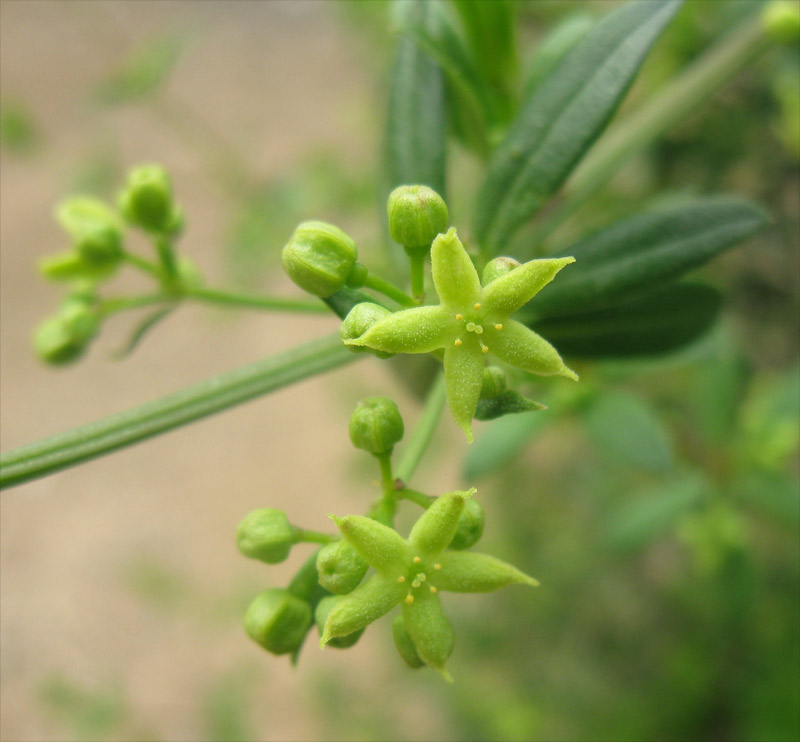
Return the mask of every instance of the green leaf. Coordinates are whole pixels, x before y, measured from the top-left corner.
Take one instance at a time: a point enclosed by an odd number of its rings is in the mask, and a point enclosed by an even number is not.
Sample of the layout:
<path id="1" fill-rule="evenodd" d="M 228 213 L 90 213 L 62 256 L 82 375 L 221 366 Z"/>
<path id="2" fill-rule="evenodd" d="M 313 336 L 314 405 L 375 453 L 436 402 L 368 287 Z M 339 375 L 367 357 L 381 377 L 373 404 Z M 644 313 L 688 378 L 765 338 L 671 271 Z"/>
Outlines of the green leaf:
<path id="1" fill-rule="evenodd" d="M 700 198 L 690 205 L 654 211 L 622 220 L 599 231 L 562 252 L 576 258 L 576 263 L 555 282 L 538 296 L 530 308 L 540 317 L 561 316 L 607 306 L 667 283 L 696 268 L 755 233 L 768 222 L 764 212 L 747 202 L 732 198 L 719 196 Z"/>
<path id="2" fill-rule="evenodd" d="M 101 103 L 108 105 L 123 103 L 143 98 L 157 90 L 167 78 L 184 48 L 184 41 L 175 37 L 168 36 L 151 40 L 135 51 L 122 65 L 99 84 L 94 97 Z"/>
<path id="3" fill-rule="evenodd" d="M 598 22 L 571 50 L 549 78 L 536 89 L 490 162 L 489 172 L 476 201 L 475 233 L 484 251 L 494 255 L 503 248 L 516 231 L 559 187 L 581 157 L 603 130 L 624 96 L 651 46 L 681 5 L 679 0 L 648 0 L 627 3 Z"/>
<path id="4" fill-rule="evenodd" d="M 302 379 L 340 366 L 359 358 L 342 347 L 337 334 L 307 344 L 226 373 L 133 409 L 5 453 L 0 456 L 0 487 L 9 487 L 46 475 L 132 444 L 289 385 Z"/>
<path id="5" fill-rule="evenodd" d="M 525 397 L 515 390 L 507 390 L 495 397 L 487 399 L 479 399 L 475 415 L 475 419 L 483 421 L 493 420 L 506 415 L 548 409 L 541 403 Z"/>
<path id="6" fill-rule="evenodd" d="M 647 401 L 630 393 L 619 391 L 611 391 L 600 394 L 589 408 L 584 419 L 588 435 L 596 447 L 610 459 L 624 466 L 664 473 L 673 465 L 673 454 L 670 439 L 657 413 Z"/>
<path id="7" fill-rule="evenodd" d="M 386 138 L 387 192 L 399 185 L 408 184 L 427 185 L 445 198 L 446 129 L 445 89 L 443 73 L 437 64 L 408 37 L 399 37 L 391 83 Z M 424 27 L 430 22 L 431 10 L 429 3 L 412 0 L 399 0 L 393 7 L 400 27 Z"/>
<path id="8" fill-rule="evenodd" d="M 539 434 L 551 418 L 542 414 L 525 414 L 521 415 L 510 415 L 494 422 L 475 440 L 464 461 L 463 478 L 470 483 L 496 472 L 515 458 L 535 436 Z"/>
<path id="9" fill-rule="evenodd" d="M 706 484 L 700 476 L 690 475 L 681 479 L 657 486 L 637 494 L 627 503 L 613 512 L 606 527 L 606 541 L 613 548 L 627 551 L 644 547 L 653 542 L 670 526 L 699 503 L 706 489 Z"/>
<path id="10" fill-rule="evenodd" d="M 543 336 L 565 356 L 588 358 L 618 358 L 656 355 L 671 352 L 697 339 L 706 333 L 717 319 L 722 303 L 722 295 L 715 289 L 706 285 L 691 283 L 678 283 L 608 308 L 529 323 L 535 331 Z"/>

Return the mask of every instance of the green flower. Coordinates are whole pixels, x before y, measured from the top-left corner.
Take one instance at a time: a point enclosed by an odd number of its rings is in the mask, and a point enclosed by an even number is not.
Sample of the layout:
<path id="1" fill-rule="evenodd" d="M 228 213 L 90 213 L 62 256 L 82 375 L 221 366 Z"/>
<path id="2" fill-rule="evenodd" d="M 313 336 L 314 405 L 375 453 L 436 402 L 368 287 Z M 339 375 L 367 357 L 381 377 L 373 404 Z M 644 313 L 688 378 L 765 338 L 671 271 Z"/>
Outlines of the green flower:
<path id="1" fill-rule="evenodd" d="M 453 630 L 442 609 L 439 592 L 489 592 L 514 583 L 535 586 L 539 583 L 512 566 L 486 554 L 445 550 L 456 532 L 460 514 L 474 489 L 466 492 L 456 491 L 443 494 L 424 512 L 413 527 L 407 540 L 392 529 L 366 517 L 353 515 L 340 518 L 332 516 L 344 538 L 378 572 L 353 591 L 339 599 L 327 618 L 321 640 L 321 647 L 333 639 L 359 631 L 401 604 L 404 625 L 421 659 L 452 681 L 444 666 L 453 648 Z"/>
<path id="2" fill-rule="evenodd" d="M 486 355 L 489 351 L 505 362 L 531 373 L 542 375 L 562 375 L 577 380 L 577 375 L 565 365 L 555 348 L 529 328 L 509 317 L 529 301 L 565 266 L 575 261 L 572 257 L 533 260 L 518 266 L 481 286 L 477 272 L 453 227 L 445 234 L 441 234 L 434 240 L 431 250 L 433 280 L 440 302 L 438 306 L 422 306 L 399 311 L 377 322 L 360 337 L 343 341 L 348 345 L 363 346 L 389 353 L 424 353 L 443 349 L 448 404 L 455 420 L 472 442 L 471 422 L 480 396 Z"/>

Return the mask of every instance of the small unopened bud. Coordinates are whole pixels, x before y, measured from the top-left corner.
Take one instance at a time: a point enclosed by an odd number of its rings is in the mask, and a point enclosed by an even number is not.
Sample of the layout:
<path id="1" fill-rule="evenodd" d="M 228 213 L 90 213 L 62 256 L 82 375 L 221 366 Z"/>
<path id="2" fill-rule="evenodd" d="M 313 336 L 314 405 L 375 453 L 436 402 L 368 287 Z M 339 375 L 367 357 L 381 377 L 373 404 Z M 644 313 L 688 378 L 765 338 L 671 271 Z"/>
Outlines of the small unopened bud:
<path id="1" fill-rule="evenodd" d="M 145 165 L 133 169 L 129 174 L 126 186 L 120 196 L 119 203 L 120 209 L 127 220 L 149 232 L 160 233 L 167 233 L 174 229 L 176 216 L 170 177 L 164 168 L 158 165 Z"/>
<path id="2" fill-rule="evenodd" d="M 393 636 L 397 650 L 404 662 L 411 668 L 416 669 L 423 667 L 425 663 L 418 654 L 417 649 L 406 628 L 404 620 L 402 615 L 397 615 L 394 620 L 392 626 L 392 630 Z"/>
<path id="3" fill-rule="evenodd" d="M 294 529 L 283 511 L 275 509 L 259 509 L 251 512 L 241 521 L 237 529 L 237 546 L 243 555 L 272 564 L 280 563 L 287 558 L 294 543 Z"/>
<path id="4" fill-rule="evenodd" d="M 91 265 L 105 265 L 117 262 L 122 259 L 122 239 L 121 232 L 114 227 L 106 226 L 87 232 L 81 239 L 77 241 L 75 247 L 78 254 L 81 258 Z"/>
<path id="5" fill-rule="evenodd" d="M 396 443 L 402 439 L 404 432 L 404 427 L 402 418 L 396 404 L 390 399 L 386 397 L 371 397 L 360 401 L 350 419 L 349 430 L 351 441 L 355 447 L 377 455 L 390 453 Z"/>
<path id="6" fill-rule="evenodd" d="M 480 394 L 480 399 L 494 399 L 507 389 L 507 382 L 505 372 L 500 368 L 496 366 L 488 366 L 483 370 L 482 384 Z"/>
<path id="7" fill-rule="evenodd" d="M 244 623 L 247 634 L 267 651 L 277 655 L 292 653 L 300 647 L 312 622 L 312 611 L 309 603 L 293 595 L 287 589 L 273 588 L 263 592 L 253 600 L 247 610 Z"/>
<path id="8" fill-rule="evenodd" d="M 483 533 L 485 522 L 485 515 L 482 507 L 474 498 L 470 498 L 465 503 L 464 508 L 459 517 L 455 535 L 447 548 L 458 550 L 462 550 L 470 548 L 479 541 Z"/>
<path id="9" fill-rule="evenodd" d="M 288 275 L 299 287 L 316 296 L 323 298 L 330 296 L 343 288 L 353 272 L 357 257 L 357 249 L 354 241 L 340 229 L 330 224 L 319 221 L 309 221 L 301 224 L 297 227 L 282 253 L 282 263 Z"/>
<path id="10" fill-rule="evenodd" d="M 766 33 L 774 40 L 780 43 L 788 43 L 795 42 L 800 36 L 800 7 L 796 0 L 771 0 L 762 11 L 761 21 Z"/>
<path id="11" fill-rule="evenodd" d="M 41 360 L 54 365 L 66 364 L 76 360 L 83 355 L 89 343 L 97 333 L 100 322 L 97 314 L 87 302 L 69 298 L 56 315 L 45 320 L 39 325 L 34 334 L 34 347 Z"/>
<path id="12" fill-rule="evenodd" d="M 323 635 L 325 623 L 331 611 L 340 599 L 337 595 L 324 597 L 318 604 L 315 611 L 315 620 L 321 637 Z M 345 649 L 354 645 L 360 638 L 364 631 L 364 628 L 350 634 L 333 638 L 327 641 L 326 646 Z"/>
<path id="13" fill-rule="evenodd" d="M 340 327 L 339 334 L 342 341 L 358 339 L 365 333 L 377 322 L 391 315 L 391 311 L 377 304 L 369 302 L 363 302 L 354 306 L 347 315 Z M 390 358 L 395 354 L 376 350 L 365 346 L 345 345 L 351 352 L 358 353 L 366 352 L 382 359 Z"/>
<path id="14" fill-rule="evenodd" d="M 483 270 L 482 279 L 482 285 L 485 287 L 494 280 L 510 272 L 522 264 L 513 258 L 509 257 L 497 257 L 487 263 Z"/>
<path id="15" fill-rule="evenodd" d="M 347 594 L 357 587 L 367 572 L 368 564 L 348 542 L 343 540 L 339 540 L 322 547 L 318 552 L 316 564 L 320 586 L 329 591 L 338 595 Z"/>
<path id="16" fill-rule="evenodd" d="M 387 206 L 389 229 L 392 239 L 399 244 L 413 250 L 428 249 L 437 235 L 446 231 L 449 224 L 449 213 L 444 200 L 430 187 L 418 185 L 396 187 L 389 196 Z"/>

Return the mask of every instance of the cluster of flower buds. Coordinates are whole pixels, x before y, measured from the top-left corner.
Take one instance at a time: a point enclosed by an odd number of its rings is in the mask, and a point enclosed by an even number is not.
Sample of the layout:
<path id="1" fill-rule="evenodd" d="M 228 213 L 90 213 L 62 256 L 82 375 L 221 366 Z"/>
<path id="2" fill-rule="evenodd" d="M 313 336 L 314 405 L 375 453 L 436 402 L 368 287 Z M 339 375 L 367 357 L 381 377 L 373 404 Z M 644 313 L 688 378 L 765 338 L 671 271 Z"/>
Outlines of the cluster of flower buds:
<path id="1" fill-rule="evenodd" d="M 168 264 L 170 270 L 164 270 L 161 283 L 165 291 L 183 282 L 197 283 L 196 269 L 186 261 L 176 261 L 172 253 L 171 241 L 181 231 L 183 223 L 182 211 L 174 200 L 170 178 L 164 169 L 157 165 L 145 165 L 131 169 L 124 188 L 118 197 L 118 210 L 94 197 L 78 196 L 65 199 L 56 209 L 56 219 L 71 239 L 70 249 L 42 258 L 39 267 L 40 273 L 47 278 L 67 285 L 67 293 L 57 313 L 45 319 L 36 329 L 33 340 L 36 352 L 41 359 L 50 364 L 65 364 L 80 358 L 98 332 L 107 312 L 98 292 L 101 285 L 114 275 L 123 262 L 132 258 L 125 248 L 125 230 L 127 225 L 144 230 L 156 241 L 161 262 Z M 159 266 L 151 265 L 152 272 L 159 273 Z"/>
<path id="2" fill-rule="evenodd" d="M 468 551 L 483 536 L 484 512 L 473 496 L 476 490 L 449 492 L 437 498 L 406 489 L 401 482 L 390 481 L 384 488 L 383 497 L 367 515 L 331 516 L 339 531 L 338 537 L 331 536 L 304 565 L 286 588 L 271 588 L 256 596 L 247 611 L 244 625 L 249 636 L 270 653 L 296 656 L 314 624 L 318 628 L 321 646 L 347 649 L 356 643 L 368 625 L 397 607 L 401 608 L 392 625 L 393 640 L 402 659 L 412 668 L 430 666 L 451 680 L 445 665 L 454 647 L 453 629 L 442 609 L 439 592 L 487 592 L 512 584 L 537 585 L 536 581 L 509 564 L 485 554 Z M 237 544 L 242 554 L 272 564 L 286 560 L 293 545 L 302 541 L 322 542 L 327 537 L 292 526 L 283 511 L 262 508 L 247 515 L 238 527 Z M 403 435 L 403 420 L 395 403 L 386 397 L 373 397 L 360 401 L 350 419 L 350 438 L 355 447 L 370 453 L 385 462 Z M 393 528 L 393 512 L 397 499 L 407 499 L 425 508 L 406 540 Z"/>

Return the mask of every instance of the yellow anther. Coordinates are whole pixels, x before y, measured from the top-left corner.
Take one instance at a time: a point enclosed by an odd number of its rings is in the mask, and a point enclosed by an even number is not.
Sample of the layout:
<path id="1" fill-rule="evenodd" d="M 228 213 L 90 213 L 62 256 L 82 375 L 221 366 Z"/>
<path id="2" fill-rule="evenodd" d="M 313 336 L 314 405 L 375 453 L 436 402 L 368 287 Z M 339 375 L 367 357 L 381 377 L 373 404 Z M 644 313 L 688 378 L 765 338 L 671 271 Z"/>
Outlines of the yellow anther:
<path id="1" fill-rule="evenodd" d="M 462 342 L 464 342 L 460 339 L 456 339 L 454 342 L 455 347 L 456 346 L 458 346 L 462 345 Z"/>
<path id="2" fill-rule="evenodd" d="M 434 569 L 436 570 L 440 570 L 442 566 L 440 563 L 436 563 L 435 565 L 434 563 Z"/>
<path id="3" fill-rule="evenodd" d="M 415 556 L 412 561 L 416 564 L 420 563 L 421 562 L 421 558 L 419 556 Z"/>
<path id="4" fill-rule="evenodd" d="M 489 348 L 487 346 L 483 345 L 482 344 L 481 349 L 482 353 L 486 354 L 489 352 Z"/>
<path id="5" fill-rule="evenodd" d="M 399 576 L 397 580 L 399 584 L 405 582 L 405 576 Z"/>
<path id="6" fill-rule="evenodd" d="M 416 588 L 420 587 L 421 583 L 419 580 L 414 580 L 412 583 L 412 587 L 415 588 Z"/>
<path id="7" fill-rule="evenodd" d="M 479 303 L 475 303 L 474 305 L 474 309 L 476 310 L 480 310 L 481 308 L 481 304 Z"/>
<path id="8" fill-rule="evenodd" d="M 438 592 L 438 589 L 434 586 L 430 586 L 430 592 L 435 594 L 436 593 Z"/>
<path id="9" fill-rule="evenodd" d="M 412 604 L 414 601 L 414 596 L 410 594 L 406 596 L 405 601 L 408 604 Z"/>
<path id="10" fill-rule="evenodd" d="M 496 330 L 501 330 L 503 329 L 503 325 L 501 323 L 498 323 L 494 325 Z"/>
<path id="11" fill-rule="evenodd" d="M 423 582 L 426 580 L 426 576 L 425 573 L 418 573 L 416 576 L 419 581 Z"/>
<path id="12" fill-rule="evenodd" d="M 455 315 L 456 320 L 463 320 L 463 314 L 459 313 Z"/>

